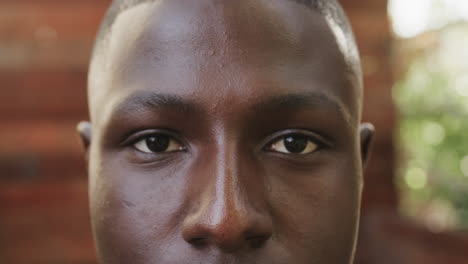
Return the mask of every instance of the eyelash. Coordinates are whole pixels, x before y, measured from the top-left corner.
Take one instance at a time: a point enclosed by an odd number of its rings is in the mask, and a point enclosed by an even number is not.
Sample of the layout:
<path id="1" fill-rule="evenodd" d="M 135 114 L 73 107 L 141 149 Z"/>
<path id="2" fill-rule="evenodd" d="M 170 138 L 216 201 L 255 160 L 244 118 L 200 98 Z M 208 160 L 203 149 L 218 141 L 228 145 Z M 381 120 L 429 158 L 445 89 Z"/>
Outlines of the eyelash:
<path id="1" fill-rule="evenodd" d="M 313 132 L 306 130 L 294 130 L 285 130 L 275 133 L 266 139 L 265 143 L 262 144 L 262 150 L 276 153 L 286 155 L 301 155 L 292 153 L 288 154 L 275 151 L 270 149 L 273 144 L 290 136 L 301 136 L 305 137 L 310 141 L 316 145 L 317 145 L 317 149 L 311 153 L 314 153 L 321 150 L 332 146 L 329 140 Z M 166 136 L 182 145 L 183 149 L 176 151 L 162 152 L 158 153 L 154 152 L 150 155 L 162 155 L 172 154 L 177 152 L 186 151 L 188 148 L 188 144 L 175 135 L 175 133 L 170 131 L 164 130 L 153 130 L 149 131 L 143 131 L 135 133 L 124 141 L 122 145 L 131 147 L 140 152 L 144 154 L 149 155 L 151 153 L 147 153 L 137 150 L 135 147 L 136 144 L 151 137 L 158 136 Z"/>
<path id="2" fill-rule="evenodd" d="M 145 130 L 143 131 L 135 132 L 128 137 L 122 141 L 121 146 L 126 147 L 131 147 L 137 143 L 148 138 L 156 136 L 166 136 L 180 143 L 185 147 L 187 146 L 186 142 L 180 139 L 176 134 L 176 133 L 169 130 Z"/>
<path id="3" fill-rule="evenodd" d="M 285 130 L 274 134 L 267 139 L 268 144 L 264 144 L 263 150 L 272 152 L 285 155 L 284 153 L 268 150 L 272 145 L 277 142 L 291 136 L 301 136 L 305 137 L 310 141 L 316 145 L 317 145 L 317 150 L 313 151 L 312 153 L 331 147 L 332 143 L 327 139 L 322 136 L 308 130 Z M 300 156 L 302 154 L 295 154 Z M 289 155 L 294 155 L 294 154 L 286 154 Z"/>

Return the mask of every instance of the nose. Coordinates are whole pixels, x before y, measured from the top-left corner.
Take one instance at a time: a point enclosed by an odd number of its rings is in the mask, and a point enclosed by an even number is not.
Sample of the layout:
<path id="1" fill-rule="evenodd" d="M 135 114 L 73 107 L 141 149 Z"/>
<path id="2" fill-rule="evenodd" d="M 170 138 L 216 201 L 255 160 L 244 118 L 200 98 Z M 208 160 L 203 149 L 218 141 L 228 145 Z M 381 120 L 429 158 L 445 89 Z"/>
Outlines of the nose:
<path id="1" fill-rule="evenodd" d="M 241 172 L 249 171 L 246 165 L 249 161 L 243 162 L 234 155 L 224 155 L 213 159 L 200 161 L 205 163 L 203 172 L 207 177 L 207 184 L 203 184 L 197 196 L 195 209 L 185 217 L 183 225 L 183 237 L 186 242 L 197 248 L 216 247 L 225 252 L 233 252 L 245 248 L 262 248 L 272 236 L 272 220 L 266 210 L 262 180 L 259 176 Z"/>

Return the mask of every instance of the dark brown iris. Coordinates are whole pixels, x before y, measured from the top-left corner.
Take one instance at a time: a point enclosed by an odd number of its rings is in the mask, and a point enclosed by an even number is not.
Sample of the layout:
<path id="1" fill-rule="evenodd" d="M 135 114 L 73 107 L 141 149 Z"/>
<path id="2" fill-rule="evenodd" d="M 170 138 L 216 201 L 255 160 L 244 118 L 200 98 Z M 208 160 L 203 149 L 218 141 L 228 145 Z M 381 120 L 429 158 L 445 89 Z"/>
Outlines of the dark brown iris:
<path id="1" fill-rule="evenodd" d="M 170 137 L 162 135 L 153 135 L 155 136 L 151 136 L 146 139 L 146 143 L 149 150 L 153 152 L 163 152 L 167 150 L 170 144 Z"/>
<path id="2" fill-rule="evenodd" d="M 308 143 L 308 139 L 306 136 L 300 135 L 291 135 L 284 138 L 284 143 L 285 147 L 289 152 L 294 153 L 302 153 L 306 148 Z"/>

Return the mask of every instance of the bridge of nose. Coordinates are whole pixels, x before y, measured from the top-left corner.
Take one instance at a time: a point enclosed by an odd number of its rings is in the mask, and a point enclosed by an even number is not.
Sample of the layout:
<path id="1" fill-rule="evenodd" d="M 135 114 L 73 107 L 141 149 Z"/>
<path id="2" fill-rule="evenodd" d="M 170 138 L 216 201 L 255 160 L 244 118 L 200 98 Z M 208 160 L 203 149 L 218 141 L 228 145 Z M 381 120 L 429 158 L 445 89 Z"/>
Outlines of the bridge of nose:
<path id="1" fill-rule="evenodd" d="M 259 170 L 252 166 L 252 158 L 247 158 L 240 154 L 235 144 L 225 142 L 218 145 L 217 150 L 206 158 L 201 157 L 193 171 L 198 174 L 193 176 L 194 182 L 191 192 L 194 195 L 189 213 L 184 220 L 183 229 L 183 235 L 185 240 L 191 244 L 201 242 L 206 245 L 215 246 L 227 251 L 231 251 L 246 245 L 263 242 L 271 236 L 272 223 L 266 208 L 265 181 Z"/>

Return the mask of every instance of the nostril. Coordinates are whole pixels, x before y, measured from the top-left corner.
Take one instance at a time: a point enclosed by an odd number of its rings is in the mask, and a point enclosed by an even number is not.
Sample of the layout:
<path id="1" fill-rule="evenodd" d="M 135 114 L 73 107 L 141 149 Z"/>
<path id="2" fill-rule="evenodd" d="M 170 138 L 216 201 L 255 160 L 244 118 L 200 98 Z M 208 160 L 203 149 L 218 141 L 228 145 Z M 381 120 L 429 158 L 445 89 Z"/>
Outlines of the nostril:
<path id="1" fill-rule="evenodd" d="M 270 235 L 258 235 L 256 236 L 252 236 L 247 238 L 247 241 L 252 248 L 257 249 L 262 247 L 270 237 Z"/>
<path id="2" fill-rule="evenodd" d="M 208 239 L 206 238 L 201 237 L 197 237 L 188 241 L 191 245 L 199 249 L 201 249 L 207 246 L 208 244 Z"/>

